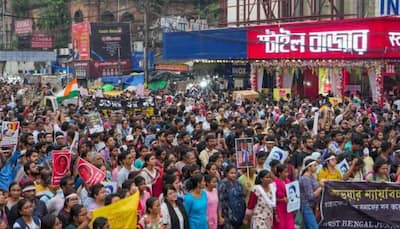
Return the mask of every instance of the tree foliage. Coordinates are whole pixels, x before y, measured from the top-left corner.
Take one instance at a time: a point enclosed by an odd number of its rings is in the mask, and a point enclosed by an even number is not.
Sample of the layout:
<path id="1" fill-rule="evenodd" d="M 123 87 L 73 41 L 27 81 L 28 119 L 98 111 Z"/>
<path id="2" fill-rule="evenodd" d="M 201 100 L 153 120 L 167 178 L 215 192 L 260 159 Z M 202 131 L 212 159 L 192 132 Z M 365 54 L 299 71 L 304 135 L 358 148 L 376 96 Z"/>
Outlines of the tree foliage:
<path id="1" fill-rule="evenodd" d="M 54 42 L 55 48 L 67 47 L 69 40 L 70 35 L 69 33 L 71 22 L 69 13 L 67 7 L 64 0 L 39 0 L 45 5 L 41 9 L 39 18 L 37 22 L 38 28 L 42 31 L 48 32 L 54 36 Z"/>
<path id="2" fill-rule="evenodd" d="M 13 12 L 14 15 L 19 18 L 31 17 L 31 9 L 37 7 L 43 6 L 43 1 L 41 0 L 14 0 L 12 1 L 11 1 Z"/>
<path id="3" fill-rule="evenodd" d="M 214 24 L 218 22 L 219 18 L 220 10 L 219 1 L 217 0 L 197 0 L 195 6 L 195 10 L 198 18 L 203 19 L 207 19 L 207 20 L 210 24 Z"/>

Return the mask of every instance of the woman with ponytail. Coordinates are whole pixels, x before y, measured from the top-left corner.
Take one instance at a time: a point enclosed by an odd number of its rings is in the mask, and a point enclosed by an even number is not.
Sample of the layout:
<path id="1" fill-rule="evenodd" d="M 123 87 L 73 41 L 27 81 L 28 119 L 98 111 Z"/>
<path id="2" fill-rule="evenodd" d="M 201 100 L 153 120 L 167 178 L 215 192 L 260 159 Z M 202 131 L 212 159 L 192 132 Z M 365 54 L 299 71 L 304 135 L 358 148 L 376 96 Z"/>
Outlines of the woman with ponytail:
<path id="1" fill-rule="evenodd" d="M 184 199 L 184 206 L 188 216 L 189 220 L 189 227 L 190 229 L 194 228 L 199 229 L 208 229 L 207 214 L 207 193 L 203 190 L 205 186 L 205 180 L 203 175 L 199 174 L 192 177 L 186 182 L 186 187 L 189 192 L 186 195 Z"/>

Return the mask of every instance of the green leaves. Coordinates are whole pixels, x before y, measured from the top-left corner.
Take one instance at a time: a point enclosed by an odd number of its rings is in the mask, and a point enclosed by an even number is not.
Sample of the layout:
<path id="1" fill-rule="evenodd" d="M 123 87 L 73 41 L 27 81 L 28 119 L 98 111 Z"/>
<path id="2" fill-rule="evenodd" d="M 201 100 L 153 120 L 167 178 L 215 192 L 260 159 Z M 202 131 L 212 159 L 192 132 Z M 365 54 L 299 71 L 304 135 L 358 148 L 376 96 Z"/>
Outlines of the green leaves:
<path id="1" fill-rule="evenodd" d="M 69 33 L 71 22 L 67 7 L 63 0 L 39 0 L 46 6 L 41 9 L 40 14 L 37 25 L 40 30 L 46 32 L 53 35 L 54 37 L 55 48 L 67 47 L 69 40 Z"/>

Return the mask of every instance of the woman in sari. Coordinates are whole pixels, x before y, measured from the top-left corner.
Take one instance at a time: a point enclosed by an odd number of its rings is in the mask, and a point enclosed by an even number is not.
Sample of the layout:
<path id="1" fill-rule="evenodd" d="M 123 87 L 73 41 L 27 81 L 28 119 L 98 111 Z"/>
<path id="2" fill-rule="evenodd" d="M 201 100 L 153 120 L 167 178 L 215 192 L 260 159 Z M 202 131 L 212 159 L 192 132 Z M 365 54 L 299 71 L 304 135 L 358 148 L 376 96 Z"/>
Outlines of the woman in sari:
<path id="1" fill-rule="evenodd" d="M 253 190 L 250 195 L 249 201 L 246 212 L 246 216 L 243 223 L 247 224 L 251 216 L 251 228 L 254 229 L 258 228 L 267 229 L 271 229 L 273 225 L 275 213 L 276 201 L 276 188 L 272 181 L 272 174 L 267 170 L 263 170 L 258 173 Z"/>

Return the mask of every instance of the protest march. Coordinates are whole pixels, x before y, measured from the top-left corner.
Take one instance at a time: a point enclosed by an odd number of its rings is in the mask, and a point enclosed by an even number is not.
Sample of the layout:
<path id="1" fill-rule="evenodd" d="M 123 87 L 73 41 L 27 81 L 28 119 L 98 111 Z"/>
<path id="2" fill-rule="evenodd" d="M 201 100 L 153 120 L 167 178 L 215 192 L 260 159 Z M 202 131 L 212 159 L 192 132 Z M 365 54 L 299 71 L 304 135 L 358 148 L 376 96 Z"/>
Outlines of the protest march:
<path id="1" fill-rule="evenodd" d="M 102 91 L 79 88 L 73 79 L 63 90 L 63 96 L 56 98 L 56 109 L 44 101 L 45 96 L 53 95 L 50 86 L 0 83 L 0 112 L 1 128 L 0 151 L 0 229 L 14 228 L 45 229 L 103 228 L 120 229 L 240 229 L 393 228 L 400 228 L 400 94 L 388 97 L 383 105 L 349 92 L 339 103 L 332 104 L 329 96 L 319 95 L 315 100 L 289 96 L 285 99 L 275 100 L 271 97 L 251 99 L 238 97 L 227 91 L 211 92 L 200 88 L 176 94 L 165 92 L 149 92 L 139 95 L 132 91 L 125 91 L 115 96 L 105 95 Z M 67 99 L 75 101 L 66 104 Z"/>

